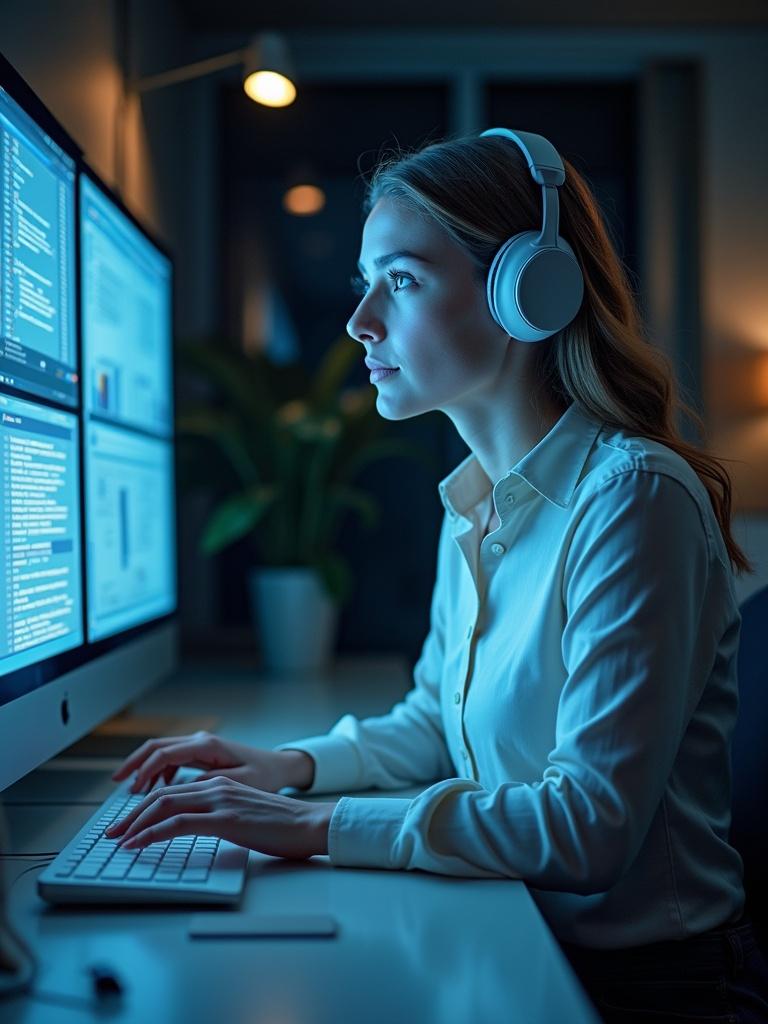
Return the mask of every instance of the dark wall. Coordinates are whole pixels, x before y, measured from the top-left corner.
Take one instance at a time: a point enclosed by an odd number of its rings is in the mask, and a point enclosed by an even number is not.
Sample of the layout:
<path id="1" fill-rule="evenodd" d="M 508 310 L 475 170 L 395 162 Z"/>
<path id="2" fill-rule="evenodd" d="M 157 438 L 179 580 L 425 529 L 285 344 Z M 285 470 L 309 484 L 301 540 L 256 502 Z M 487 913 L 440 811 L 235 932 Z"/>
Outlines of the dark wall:
<path id="1" fill-rule="evenodd" d="M 252 104 L 237 85 L 222 91 L 220 98 L 223 224 L 222 258 L 227 286 L 221 302 L 227 313 L 226 332 L 235 339 L 241 329 L 241 308 L 249 277 L 261 271 L 248 263 L 254 259 L 253 235 L 258 237 L 267 265 L 290 311 L 300 343 L 302 361 L 313 370 L 330 343 L 342 332 L 357 303 L 348 283 L 359 256 L 362 227 L 363 172 L 370 170 L 385 147 L 415 147 L 448 133 L 448 87 L 442 83 L 358 84 L 353 87 L 339 85 L 305 86 L 294 105 L 278 112 Z M 389 458 L 369 467 L 358 477 L 358 485 L 372 494 L 382 510 L 381 524 L 374 534 L 365 530 L 354 515 L 348 515 L 339 546 L 354 569 L 355 593 L 340 616 L 338 646 L 341 651 L 396 651 L 415 658 L 426 634 L 441 511 L 436 485 L 451 467 L 450 437 L 454 428 L 442 414 L 437 413 L 410 421 L 387 425 L 391 434 L 415 440 L 433 456 L 434 470 L 408 460 Z M 219 560 L 220 622 L 228 624 L 247 622 L 248 610 L 243 566 L 245 551 L 241 546 L 223 553 Z M 280 203 L 293 167 L 308 163 L 327 196 L 327 206 L 313 218 L 285 214 Z M 368 384 L 361 348 L 359 363 L 348 382 L 352 387 Z"/>

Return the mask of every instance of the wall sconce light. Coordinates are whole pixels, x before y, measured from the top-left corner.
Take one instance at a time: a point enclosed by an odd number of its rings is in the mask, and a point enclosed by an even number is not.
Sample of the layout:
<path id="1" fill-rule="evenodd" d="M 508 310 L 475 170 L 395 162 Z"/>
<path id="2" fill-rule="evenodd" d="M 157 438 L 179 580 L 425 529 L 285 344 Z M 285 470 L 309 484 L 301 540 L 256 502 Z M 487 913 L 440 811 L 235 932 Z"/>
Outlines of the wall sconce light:
<path id="1" fill-rule="evenodd" d="M 243 87 L 247 95 L 256 102 L 272 107 L 282 107 L 290 105 L 295 100 L 296 90 L 294 83 L 295 75 L 283 37 L 275 33 L 264 33 L 256 37 L 247 49 L 244 62 L 244 72 Z"/>
<path id="2" fill-rule="evenodd" d="M 295 76 L 293 67 L 284 38 L 277 33 L 265 32 L 254 37 L 246 47 L 164 72 L 139 78 L 131 84 L 131 90 L 138 93 L 145 93 L 210 74 L 240 64 L 244 65 L 243 88 L 249 98 L 263 105 L 271 107 L 284 107 L 290 105 L 296 97 Z"/>

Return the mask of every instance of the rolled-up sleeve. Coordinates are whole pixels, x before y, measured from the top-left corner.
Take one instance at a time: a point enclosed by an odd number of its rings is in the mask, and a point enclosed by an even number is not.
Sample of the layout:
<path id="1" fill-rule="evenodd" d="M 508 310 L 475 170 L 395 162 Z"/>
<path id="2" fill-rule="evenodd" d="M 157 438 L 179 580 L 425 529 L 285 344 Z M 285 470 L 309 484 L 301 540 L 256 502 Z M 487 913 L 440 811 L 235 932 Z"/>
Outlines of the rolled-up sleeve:
<path id="1" fill-rule="evenodd" d="M 301 792 L 318 793 L 368 789 L 398 789 L 452 775 L 454 770 L 443 732 L 439 694 L 445 638 L 445 604 L 443 563 L 450 538 L 447 517 L 444 517 L 438 547 L 437 569 L 430 610 L 430 628 L 413 671 L 414 687 L 387 714 L 360 719 L 351 714 L 344 715 L 327 733 L 282 744 L 274 749 L 298 749 L 310 755 L 315 761 L 315 773 L 312 787 Z"/>
<path id="2" fill-rule="evenodd" d="M 565 673 L 557 709 L 555 741 L 542 776 L 532 784 L 510 780 L 489 791 L 472 779 L 444 779 L 412 799 L 372 799 L 345 797 L 336 805 L 329 832 L 329 857 L 337 865 L 423 870 L 459 876 L 522 878 L 537 888 L 584 893 L 604 892 L 619 880 L 637 855 L 661 800 L 683 736 L 709 672 L 721 630 L 715 602 L 707 602 L 713 548 L 696 499 L 678 478 L 643 469 L 626 469 L 599 484 L 575 517 L 562 565 L 562 596 L 566 624 L 561 630 L 561 652 Z M 403 763 L 395 758 L 389 778 L 407 774 L 408 755 L 402 747 Z M 437 767 L 437 758 L 422 767 Z"/>

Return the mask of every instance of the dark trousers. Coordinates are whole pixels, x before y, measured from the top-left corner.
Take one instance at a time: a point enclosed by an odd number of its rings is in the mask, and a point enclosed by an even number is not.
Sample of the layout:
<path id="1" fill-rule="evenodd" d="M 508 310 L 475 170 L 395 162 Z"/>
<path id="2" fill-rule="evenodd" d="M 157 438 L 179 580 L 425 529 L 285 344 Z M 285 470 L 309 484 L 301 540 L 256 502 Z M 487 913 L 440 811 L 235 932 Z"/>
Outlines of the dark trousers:
<path id="1" fill-rule="evenodd" d="M 669 941 L 615 950 L 594 949 L 560 943 L 562 949 L 605 1024 L 768 1024 L 768 959 L 763 932 L 758 933 L 747 915 L 735 922 L 681 941 Z"/>

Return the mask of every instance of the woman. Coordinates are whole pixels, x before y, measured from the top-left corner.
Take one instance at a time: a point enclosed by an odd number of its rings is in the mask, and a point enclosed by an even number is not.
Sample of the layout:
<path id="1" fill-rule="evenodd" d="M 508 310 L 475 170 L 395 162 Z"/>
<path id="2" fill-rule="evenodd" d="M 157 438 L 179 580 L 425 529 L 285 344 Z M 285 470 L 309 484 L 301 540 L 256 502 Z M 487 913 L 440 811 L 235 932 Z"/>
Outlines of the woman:
<path id="1" fill-rule="evenodd" d="M 482 135 L 449 140 L 382 163 L 368 185 L 358 287 L 361 297 L 347 330 L 364 347 L 382 416 L 395 421 L 438 409 L 448 415 L 472 452 L 440 485 L 443 519 L 429 633 L 414 671 L 415 687 L 386 715 L 361 720 L 346 714 L 329 733 L 260 752 L 204 733 L 149 741 L 126 761 L 114 778 L 136 771 L 135 791 L 187 764 L 207 769 L 199 781 L 154 792 L 114 831 L 140 845 L 185 833 L 215 834 L 268 854 L 297 858 L 327 853 L 334 864 L 523 879 L 606 1020 L 768 1020 L 766 965 L 744 910 L 741 859 L 727 841 L 730 818 L 729 744 L 737 711 L 736 661 L 740 624 L 732 573 L 752 569 L 730 534 L 730 479 L 716 459 L 682 440 L 675 422 L 679 410 L 702 422 L 678 397 L 669 360 L 645 339 L 630 287 L 584 179 L 541 136 L 496 129 Z M 433 782 L 415 799 L 354 798 L 314 805 L 276 792 L 287 785 L 313 793 L 395 788 Z"/>

